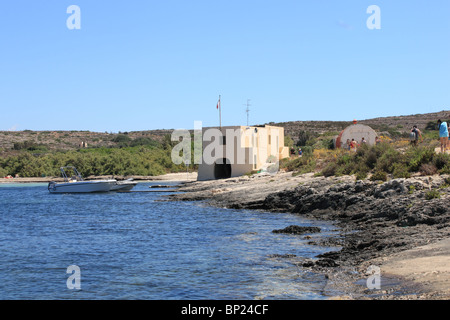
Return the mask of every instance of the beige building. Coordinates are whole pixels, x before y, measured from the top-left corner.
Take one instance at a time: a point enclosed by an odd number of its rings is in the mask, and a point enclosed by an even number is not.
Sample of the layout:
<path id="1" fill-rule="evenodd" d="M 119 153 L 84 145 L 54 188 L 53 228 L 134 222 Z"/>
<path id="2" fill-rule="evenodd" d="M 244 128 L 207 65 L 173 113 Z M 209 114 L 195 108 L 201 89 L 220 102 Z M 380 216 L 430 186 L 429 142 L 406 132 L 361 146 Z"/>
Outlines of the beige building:
<path id="1" fill-rule="evenodd" d="M 270 171 L 276 166 L 277 171 L 278 161 L 289 156 L 288 148 L 284 146 L 284 128 L 272 126 L 259 126 L 255 127 L 239 126 L 230 126 L 228 127 L 202 128 L 202 161 L 199 165 L 198 174 L 198 180 L 209 180 L 226 178 L 240 176 L 255 170 Z"/>

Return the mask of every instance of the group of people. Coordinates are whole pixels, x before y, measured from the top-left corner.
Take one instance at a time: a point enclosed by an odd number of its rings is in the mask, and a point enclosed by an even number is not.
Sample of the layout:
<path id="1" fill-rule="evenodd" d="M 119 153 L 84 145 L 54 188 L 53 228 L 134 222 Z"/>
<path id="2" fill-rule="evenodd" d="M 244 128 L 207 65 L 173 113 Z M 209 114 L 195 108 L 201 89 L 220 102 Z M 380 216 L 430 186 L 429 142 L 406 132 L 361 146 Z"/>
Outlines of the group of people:
<path id="1" fill-rule="evenodd" d="M 446 121 L 441 121 L 440 119 L 437 121 L 439 129 L 439 135 L 441 152 L 444 153 L 450 148 L 450 138 L 448 125 Z M 415 124 L 410 131 L 410 143 L 414 146 L 418 146 L 419 140 L 423 140 L 422 133 Z M 364 144 L 368 143 L 367 142 L 364 137 L 363 137 L 359 143 L 354 139 L 347 139 L 346 143 L 343 147 L 348 150 L 356 152 L 357 148 Z M 378 144 L 381 142 L 380 138 L 377 136 L 374 143 Z M 296 153 L 294 148 L 291 148 L 291 156 L 294 156 Z M 302 157 L 302 151 L 300 147 L 298 150 L 298 156 Z"/>
<path id="2" fill-rule="evenodd" d="M 350 142 L 350 139 L 347 139 L 346 143 L 344 147 L 346 149 L 350 151 L 352 151 L 356 152 L 356 151 L 358 147 L 367 143 L 366 139 L 363 137 L 359 143 L 354 139 L 353 138 Z"/>
<path id="3" fill-rule="evenodd" d="M 300 147 L 298 150 L 298 156 L 301 157 L 303 153 L 302 149 Z M 291 157 L 296 155 L 295 149 L 293 148 L 291 148 Z"/>
<path id="4" fill-rule="evenodd" d="M 450 145 L 449 138 L 450 140 L 448 125 L 446 121 L 441 121 L 440 119 L 437 121 L 439 133 L 440 147 L 441 153 L 445 153 L 448 148 Z M 421 131 L 416 127 L 418 126 L 413 126 L 410 133 L 410 138 L 411 144 L 416 146 L 418 144 L 419 138 L 423 140 Z"/>

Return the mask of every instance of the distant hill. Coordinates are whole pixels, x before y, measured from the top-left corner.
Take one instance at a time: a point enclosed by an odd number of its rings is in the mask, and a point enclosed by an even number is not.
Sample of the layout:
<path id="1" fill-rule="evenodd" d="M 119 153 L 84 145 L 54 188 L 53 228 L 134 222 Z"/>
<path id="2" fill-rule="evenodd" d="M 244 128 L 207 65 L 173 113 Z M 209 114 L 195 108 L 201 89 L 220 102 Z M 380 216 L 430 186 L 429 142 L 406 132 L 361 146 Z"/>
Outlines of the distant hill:
<path id="1" fill-rule="evenodd" d="M 140 138 L 145 138 L 160 142 L 163 140 L 165 135 L 170 134 L 174 130 L 157 130 L 115 133 L 107 133 L 84 131 L 33 131 L 29 130 L 21 131 L 0 131 L 0 151 L 4 154 L 6 151 L 14 149 L 15 144 L 30 142 L 43 146 L 50 150 L 72 150 L 80 148 L 80 144 L 84 142 L 89 147 L 114 147 L 119 146 L 120 138 L 125 136 L 132 140 Z"/>
<path id="2" fill-rule="evenodd" d="M 397 131 L 401 133 L 408 132 L 414 124 L 420 129 L 423 130 L 431 123 L 436 123 L 438 119 L 450 119 L 450 111 L 441 111 L 439 112 L 422 114 L 395 116 L 383 117 L 361 120 L 355 119 L 360 123 L 368 125 L 378 132 L 388 131 L 389 129 Z M 285 135 L 289 135 L 294 138 L 298 137 L 301 131 L 307 131 L 319 134 L 323 134 L 329 132 L 340 132 L 354 121 L 352 119 L 348 121 L 295 121 L 276 123 L 272 122 L 268 125 L 280 126 L 285 128 Z"/>
<path id="3" fill-rule="evenodd" d="M 44 147 L 48 150 L 68 150 L 79 149 L 81 142 L 86 142 L 88 147 L 112 147 L 119 146 L 120 138 L 126 136 L 128 140 L 134 140 L 140 138 L 162 142 L 166 136 L 172 133 L 173 129 L 162 129 L 158 130 L 138 131 L 117 133 L 81 131 L 33 131 L 29 130 L 19 131 L 0 131 L 0 153 L 3 155 L 14 153 L 14 144 L 18 144 L 27 142 L 31 142 Z M 450 119 L 450 111 L 439 111 L 441 112 L 410 115 L 383 117 L 361 120 L 357 121 L 370 126 L 375 130 L 379 132 L 389 131 L 395 130 L 401 133 L 406 132 L 414 125 L 416 125 L 423 130 L 431 123 L 435 123 L 438 119 Z M 295 121 L 276 123 L 266 123 L 270 125 L 280 126 L 285 128 L 285 135 L 290 135 L 295 141 L 302 131 L 311 132 L 317 134 L 331 133 L 330 135 L 339 132 L 352 123 L 353 119 L 346 121 Z"/>

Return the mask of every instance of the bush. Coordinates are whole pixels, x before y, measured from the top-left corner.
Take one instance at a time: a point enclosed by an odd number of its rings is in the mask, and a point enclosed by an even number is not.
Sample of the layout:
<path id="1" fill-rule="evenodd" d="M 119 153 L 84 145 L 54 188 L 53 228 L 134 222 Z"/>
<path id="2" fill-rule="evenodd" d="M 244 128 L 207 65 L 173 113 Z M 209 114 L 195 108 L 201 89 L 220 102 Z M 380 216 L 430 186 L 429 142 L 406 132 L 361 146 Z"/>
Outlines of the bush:
<path id="1" fill-rule="evenodd" d="M 435 167 L 439 170 L 440 170 L 449 165 L 450 165 L 450 155 L 445 153 L 439 153 L 433 156 L 433 163 Z"/>
<path id="2" fill-rule="evenodd" d="M 299 136 L 297 142 L 297 146 L 302 146 L 311 145 L 315 143 L 314 139 L 318 137 L 318 134 L 308 131 L 302 131 L 304 130 L 300 131 Z"/>
<path id="3" fill-rule="evenodd" d="M 128 143 L 132 140 L 128 135 L 124 134 L 118 134 L 118 135 L 114 137 L 111 141 L 113 142 L 120 143 Z"/>
<path id="4" fill-rule="evenodd" d="M 383 171 L 376 171 L 370 178 L 371 181 L 378 181 L 376 180 L 386 181 L 387 179 L 387 173 Z"/>
<path id="5" fill-rule="evenodd" d="M 433 164 L 422 164 L 419 169 L 419 170 L 422 175 L 432 175 L 436 174 L 438 170 L 437 169 Z"/>
<path id="6" fill-rule="evenodd" d="M 375 168 L 377 171 L 381 171 L 385 172 L 392 173 L 394 169 L 394 165 L 398 162 L 400 155 L 399 153 L 395 152 L 390 152 L 385 154 L 380 158 L 378 160 Z"/>
<path id="7" fill-rule="evenodd" d="M 295 159 L 288 161 L 285 165 L 287 170 L 290 171 L 294 171 L 299 170 L 310 163 L 313 159 L 313 158 L 314 157 L 305 155 L 301 157 L 296 157 Z"/>
<path id="8" fill-rule="evenodd" d="M 304 156 L 305 156 L 313 154 L 314 149 L 312 148 L 314 147 L 308 146 L 304 146 L 302 147 L 303 155 Z"/>
<path id="9" fill-rule="evenodd" d="M 446 164 L 443 168 L 439 170 L 439 174 L 450 174 L 450 164 Z"/>
<path id="10" fill-rule="evenodd" d="M 358 180 L 363 180 L 367 177 L 368 173 L 366 172 L 357 172 L 355 177 L 357 181 Z"/>
<path id="11" fill-rule="evenodd" d="M 414 148 L 410 148 L 406 151 L 405 158 L 408 165 L 410 171 L 415 172 L 419 171 L 420 168 L 422 164 L 427 164 L 431 162 L 432 162 L 434 155 L 435 157 L 435 152 L 433 148 L 429 147 L 416 147 Z"/>
<path id="12" fill-rule="evenodd" d="M 371 169 L 374 169 L 378 160 L 378 157 L 375 149 L 373 148 L 371 148 L 365 155 L 364 160 L 365 164 Z"/>
<path id="13" fill-rule="evenodd" d="M 2 178 L 8 175 L 8 173 L 4 168 L 0 167 L 0 178 Z"/>
<path id="14" fill-rule="evenodd" d="M 284 168 L 289 171 L 295 171 L 295 174 L 300 174 L 304 173 L 313 172 L 316 168 L 316 162 L 313 155 L 303 155 L 305 156 L 295 158 L 294 160 L 290 160 L 287 162 L 283 164 Z"/>
<path id="15" fill-rule="evenodd" d="M 368 173 L 370 172 L 370 168 L 363 162 L 356 162 L 351 173 L 356 175 L 362 179 L 366 178 Z"/>
<path id="16" fill-rule="evenodd" d="M 44 152 L 48 151 L 47 147 L 46 146 L 42 144 L 36 143 L 33 141 L 25 141 L 23 142 L 15 142 L 13 145 L 13 149 L 16 150 L 21 150 L 36 151 L 40 151 Z"/>
<path id="17" fill-rule="evenodd" d="M 321 172 L 323 176 L 327 177 L 336 175 L 338 167 L 338 165 L 334 162 L 330 163 L 329 163 Z"/>
<path id="18" fill-rule="evenodd" d="M 427 192 L 426 192 L 425 196 L 426 200 L 431 200 L 436 198 L 440 198 L 440 193 L 436 190 L 432 190 Z"/>
<path id="19" fill-rule="evenodd" d="M 159 142 L 149 138 L 144 137 L 140 137 L 131 141 L 129 145 L 132 147 L 137 146 L 148 146 L 159 147 L 160 145 L 160 143 Z"/>
<path id="20" fill-rule="evenodd" d="M 407 167 L 403 164 L 397 163 L 398 164 L 394 164 L 393 172 L 392 173 L 394 178 L 408 178 L 412 175 L 409 172 Z"/>

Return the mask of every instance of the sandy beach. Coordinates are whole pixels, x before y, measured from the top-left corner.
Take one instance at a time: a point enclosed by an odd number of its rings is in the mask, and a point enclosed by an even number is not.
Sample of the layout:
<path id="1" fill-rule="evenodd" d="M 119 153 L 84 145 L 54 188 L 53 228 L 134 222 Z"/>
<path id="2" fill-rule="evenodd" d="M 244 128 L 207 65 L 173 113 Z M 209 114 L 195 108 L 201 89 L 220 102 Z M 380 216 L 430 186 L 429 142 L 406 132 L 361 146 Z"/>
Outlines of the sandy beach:
<path id="1" fill-rule="evenodd" d="M 178 181 L 182 182 L 189 181 L 195 181 L 197 178 L 197 172 L 191 172 L 187 173 L 185 172 L 183 173 L 171 173 L 163 175 L 157 176 L 109 176 L 90 176 L 83 178 L 86 180 L 94 180 L 107 179 L 114 178 L 118 180 L 123 180 L 131 178 L 134 180 L 141 182 L 162 181 Z M 47 183 L 51 181 L 63 181 L 63 178 L 59 177 L 20 177 L 16 178 L 0 178 L 0 183 Z"/>

